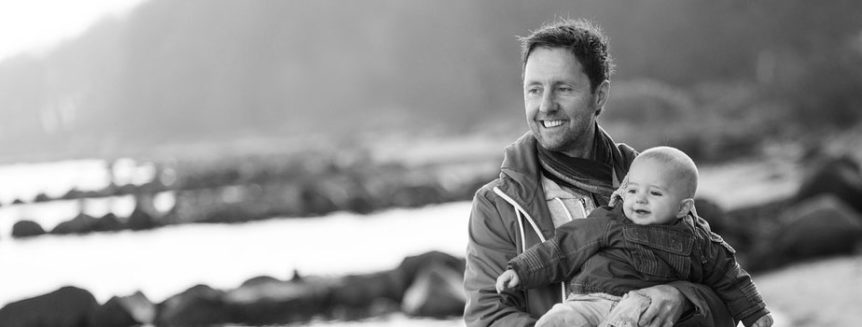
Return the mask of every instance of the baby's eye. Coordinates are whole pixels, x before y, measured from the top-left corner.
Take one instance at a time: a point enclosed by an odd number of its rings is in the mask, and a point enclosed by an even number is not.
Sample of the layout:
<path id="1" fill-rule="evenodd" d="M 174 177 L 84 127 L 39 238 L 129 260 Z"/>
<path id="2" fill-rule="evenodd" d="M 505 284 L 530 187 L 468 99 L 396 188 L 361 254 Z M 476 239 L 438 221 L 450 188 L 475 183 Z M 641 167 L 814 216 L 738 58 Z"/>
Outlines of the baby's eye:
<path id="1" fill-rule="evenodd" d="M 637 193 L 636 192 L 636 190 L 634 189 L 626 189 L 625 192 L 631 194 Z"/>
<path id="2" fill-rule="evenodd" d="M 654 196 L 661 196 L 662 194 L 662 193 L 655 191 L 651 191 L 650 194 Z"/>

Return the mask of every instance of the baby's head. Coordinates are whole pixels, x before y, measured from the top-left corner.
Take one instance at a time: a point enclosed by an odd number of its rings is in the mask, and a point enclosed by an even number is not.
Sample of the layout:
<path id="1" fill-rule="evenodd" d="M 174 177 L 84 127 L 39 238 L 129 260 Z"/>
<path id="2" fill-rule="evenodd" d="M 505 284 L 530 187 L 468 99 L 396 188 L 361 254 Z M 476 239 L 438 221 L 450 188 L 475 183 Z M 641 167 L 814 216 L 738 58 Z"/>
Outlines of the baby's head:
<path id="1" fill-rule="evenodd" d="M 698 182 L 698 172 L 693 160 L 683 152 L 675 148 L 662 146 L 651 148 L 641 153 L 632 163 L 624 185 L 622 189 L 623 209 L 627 218 L 636 224 L 643 225 L 671 223 L 687 215 L 694 205 L 694 197 Z"/>

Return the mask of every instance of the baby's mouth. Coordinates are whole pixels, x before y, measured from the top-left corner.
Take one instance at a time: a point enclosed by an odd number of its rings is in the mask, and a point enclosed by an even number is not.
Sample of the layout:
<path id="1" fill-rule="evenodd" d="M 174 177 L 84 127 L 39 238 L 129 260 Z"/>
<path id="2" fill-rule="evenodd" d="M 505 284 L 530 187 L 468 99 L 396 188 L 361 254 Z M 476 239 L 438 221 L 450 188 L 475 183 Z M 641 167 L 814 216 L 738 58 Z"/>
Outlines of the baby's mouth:
<path id="1" fill-rule="evenodd" d="M 634 212 L 639 215 L 646 215 L 650 213 L 650 211 L 643 209 L 636 209 Z"/>

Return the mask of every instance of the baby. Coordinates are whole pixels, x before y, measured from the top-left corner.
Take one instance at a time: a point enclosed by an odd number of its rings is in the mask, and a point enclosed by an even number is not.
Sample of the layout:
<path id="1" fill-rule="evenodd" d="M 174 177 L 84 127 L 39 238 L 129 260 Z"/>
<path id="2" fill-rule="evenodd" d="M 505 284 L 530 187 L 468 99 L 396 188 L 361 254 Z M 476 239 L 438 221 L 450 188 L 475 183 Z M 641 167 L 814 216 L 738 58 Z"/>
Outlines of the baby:
<path id="1" fill-rule="evenodd" d="M 711 287 L 725 303 L 733 317 L 748 326 L 770 327 L 773 320 L 749 275 L 736 262 L 733 249 L 699 220 L 694 211 L 694 196 L 697 186 L 698 172 L 694 163 L 684 152 L 668 147 L 656 147 L 644 151 L 633 162 L 627 177 L 613 196 L 610 206 L 622 198 L 622 206 L 597 208 L 585 219 L 577 219 L 558 227 L 553 239 L 537 245 L 509 261 L 508 269 L 497 278 L 496 287 L 498 294 L 508 288 L 531 288 L 568 280 L 571 293 L 565 302 L 556 305 L 538 320 L 536 326 L 594 326 L 609 324 L 606 320 L 623 295 L 630 291 L 680 280 L 685 280 Z"/>

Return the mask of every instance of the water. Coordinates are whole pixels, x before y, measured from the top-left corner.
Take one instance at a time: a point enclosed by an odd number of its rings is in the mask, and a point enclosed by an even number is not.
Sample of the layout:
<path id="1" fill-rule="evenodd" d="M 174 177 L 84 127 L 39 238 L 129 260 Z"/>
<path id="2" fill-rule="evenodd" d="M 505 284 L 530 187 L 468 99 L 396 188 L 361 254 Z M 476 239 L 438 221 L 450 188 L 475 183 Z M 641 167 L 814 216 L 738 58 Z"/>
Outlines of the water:
<path id="1" fill-rule="evenodd" d="M 470 202 L 458 202 L 415 209 L 396 209 L 365 216 L 346 213 L 337 213 L 324 217 L 305 219 L 276 219 L 231 225 L 219 224 L 200 224 L 169 226 L 149 231 L 135 232 L 129 231 L 62 236 L 48 235 L 24 240 L 0 239 L 0 306 L 12 301 L 52 291 L 64 285 L 73 285 L 90 290 L 101 303 L 115 295 L 128 295 L 140 289 L 153 301 L 158 302 L 195 284 L 204 283 L 216 288 L 234 288 L 251 277 L 267 275 L 283 279 L 291 278 L 295 268 L 302 274 L 335 275 L 376 272 L 396 267 L 404 257 L 434 250 L 464 256 Z"/>

